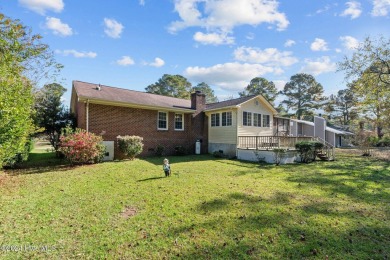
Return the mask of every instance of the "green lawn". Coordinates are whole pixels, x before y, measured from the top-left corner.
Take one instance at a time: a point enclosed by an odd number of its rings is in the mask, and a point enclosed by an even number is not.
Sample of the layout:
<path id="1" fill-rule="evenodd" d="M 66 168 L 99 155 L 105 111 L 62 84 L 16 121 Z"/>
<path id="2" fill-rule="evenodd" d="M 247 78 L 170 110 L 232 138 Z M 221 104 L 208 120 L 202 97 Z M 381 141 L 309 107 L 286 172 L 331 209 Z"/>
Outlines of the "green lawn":
<path id="1" fill-rule="evenodd" d="M 233 259 L 258 258 L 265 259 L 307 258 L 330 259 L 386 259 L 390 257 L 390 163 L 346 154 L 339 154 L 336 162 L 318 162 L 306 165 L 301 164 L 280 166 L 264 165 L 215 158 L 205 155 L 199 156 L 169 157 L 173 172 L 172 177 L 165 178 L 162 169 L 162 158 L 138 159 L 134 161 L 111 162 L 95 165 L 70 167 L 53 158 L 53 153 L 32 154 L 32 160 L 25 169 L 0 173 L 0 258 L 10 259 L 19 258 L 146 259 L 180 258 Z M 48 166 L 39 167 L 43 162 L 48 162 Z M 9 246 L 15 246 L 11 252 Z"/>

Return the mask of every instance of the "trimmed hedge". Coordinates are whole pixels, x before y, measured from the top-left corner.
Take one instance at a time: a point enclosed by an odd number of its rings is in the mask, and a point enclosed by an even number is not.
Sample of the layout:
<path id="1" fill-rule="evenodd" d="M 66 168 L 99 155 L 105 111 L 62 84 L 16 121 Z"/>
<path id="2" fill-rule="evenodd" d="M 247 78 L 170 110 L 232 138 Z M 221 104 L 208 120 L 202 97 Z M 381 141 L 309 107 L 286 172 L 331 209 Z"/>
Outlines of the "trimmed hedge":
<path id="1" fill-rule="evenodd" d="M 142 142 L 143 138 L 139 136 L 131 136 L 128 135 L 124 136 L 117 136 L 118 146 L 120 151 L 126 155 L 129 159 L 134 160 L 137 155 L 141 154 L 143 150 L 143 146 L 144 146 Z"/>

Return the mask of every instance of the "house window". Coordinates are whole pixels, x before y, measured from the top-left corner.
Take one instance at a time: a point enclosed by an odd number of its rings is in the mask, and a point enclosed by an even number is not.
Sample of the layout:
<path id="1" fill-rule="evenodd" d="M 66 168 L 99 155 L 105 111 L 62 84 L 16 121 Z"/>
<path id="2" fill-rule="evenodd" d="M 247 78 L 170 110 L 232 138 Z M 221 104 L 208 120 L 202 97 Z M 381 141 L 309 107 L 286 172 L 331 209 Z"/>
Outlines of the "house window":
<path id="1" fill-rule="evenodd" d="M 249 112 L 244 111 L 243 114 L 243 125 L 246 126 L 251 126 L 252 124 L 252 114 L 253 113 Z"/>
<path id="2" fill-rule="evenodd" d="M 232 126 L 232 112 L 223 112 L 222 115 L 222 126 Z"/>
<path id="3" fill-rule="evenodd" d="M 175 114 L 175 130 L 184 130 L 184 125 L 183 114 Z"/>
<path id="4" fill-rule="evenodd" d="M 158 130 L 168 130 L 168 116 L 167 112 L 158 112 Z"/>
<path id="5" fill-rule="evenodd" d="M 270 127 L 270 116 L 268 115 L 263 115 L 263 127 Z"/>
<path id="6" fill-rule="evenodd" d="M 213 113 L 215 114 L 211 114 L 211 126 L 214 127 L 218 126 L 220 125 L 219 120 L 220 122 L 220 116 L 219 118 L 220 114 L 218 113 Z"/>
<path id="7" fill-rule="evenodd" d="M 253 115 L 253 126 L 257 127 L 261 127 L 261 114 L 255 113 Z"/>

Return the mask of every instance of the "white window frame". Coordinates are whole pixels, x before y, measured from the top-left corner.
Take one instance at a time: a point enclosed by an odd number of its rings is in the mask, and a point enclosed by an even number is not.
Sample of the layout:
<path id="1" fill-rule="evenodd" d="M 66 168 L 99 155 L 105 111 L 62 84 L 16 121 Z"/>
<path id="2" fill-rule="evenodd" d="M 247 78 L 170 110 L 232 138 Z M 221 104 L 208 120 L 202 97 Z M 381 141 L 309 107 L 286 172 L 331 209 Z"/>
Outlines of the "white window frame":
<path id="1" fill-rule="evenodd" d="M 263 123 L 263 128 L 264 127 L 270 128 L 271 126 L 271 116 L 269 115 L 263 115 L 263 121 L 262 119 Z M 265 124 L 265 119 L 268 118 L 268 125 L 265 125 L 264 122 Z"/>
<path id="2" fill-rule="evenodd" d="M 252 116 L 253 112 L 245 111 L 244 110 L 242 114 L 243 116 L 242 125 L 245 126 L 252 126 Z M 244 124 L 244 120 L 245 118 L 244 113 L 247 113 L 247 117 L 246 118 L 247 124 Z M 249 125 L 248 123 L 249 121 Z"/>
<path id="3" fill-rule="evenodd" d="M 263 115 L 259 113 L 253 113 L 253 126 L 256 127 L 261 127 L 262 125 L 262 120 L 264 115 Z M 258 120 L 259 118 L 257 117 L 259 114 L 260 116 L 260 120 Z M 256 126 L 255 121 L 257 121 L 257 125 Z"/>
<path id="4" fill-rule="evenodd" d="M 220 113 L 212 113 L 210 116 L 210 126 L 213 127 L 219 127 L 221 124 L 221 117 Z M 212 118 L 214 114 L 217 118 L 218 116 L 218 124 L 214 125 L 211 123 L 213 122 Z M 215 120 L 216 122 L 217 124 L 217 120 Z"/>
<path id="5" fill-rule="evenodd" d="M 232 112 L 230 111 L 225 111 L 225 112 L 221 112 L 221 126 L 223 127 L 227 127 L 232 126 Z M 224 113 L 226 114 L 225 121 L 225 126 L 224 124 L 223 115 Z M 231 116 L 228 116 L 229 115 Z"/>
<path id="6" fill-rule="evenodd" d="M 157 116 L 157 129 L 160 130 L 168 130 L 168 125 L 169 119 L 168 121 L 169 115 L 169 113 L 165 111 L 158 111 Z M 166 128 L 161 128 L 159 127 L 160 117 L 160 113 L 164 113 L 166 116 Z"/>
<path id="7" fill-rule="evenodd" d="M 174 123 L 174 127 L 175 131 L 184 131 L 184 120 L 185 122 L 184 118 L 184 114 L 182 113 L 175 113 Z M 176 115 L 180 115 L 181 117 L 182 128 L 176 128 Z"/>

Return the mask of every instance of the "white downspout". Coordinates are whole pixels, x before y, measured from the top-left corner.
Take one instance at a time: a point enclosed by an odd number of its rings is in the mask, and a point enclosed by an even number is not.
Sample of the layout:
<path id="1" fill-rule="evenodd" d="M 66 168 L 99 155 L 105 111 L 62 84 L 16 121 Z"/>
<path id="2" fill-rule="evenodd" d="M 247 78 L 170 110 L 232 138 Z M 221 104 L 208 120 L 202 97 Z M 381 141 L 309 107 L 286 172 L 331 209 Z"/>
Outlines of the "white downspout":
<path id="1" fill-rule="evenodd" d="M 87 98 L 86 105 L 86 131 L 89 132 L 89 101 Z"/>

